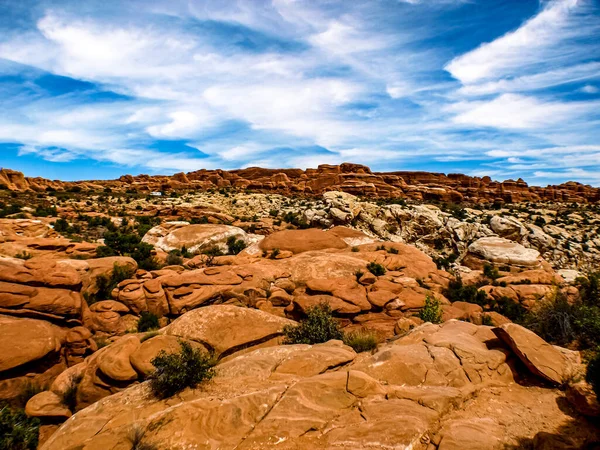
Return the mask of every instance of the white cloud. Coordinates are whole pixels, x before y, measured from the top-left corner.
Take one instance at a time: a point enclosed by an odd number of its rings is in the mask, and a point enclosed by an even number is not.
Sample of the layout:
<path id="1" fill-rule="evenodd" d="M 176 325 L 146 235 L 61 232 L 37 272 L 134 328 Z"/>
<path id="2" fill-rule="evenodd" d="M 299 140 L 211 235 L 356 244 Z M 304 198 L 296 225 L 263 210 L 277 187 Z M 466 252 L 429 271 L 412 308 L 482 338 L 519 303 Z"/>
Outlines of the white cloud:
<path id="1" fill-rule="evenodd" d="M 590 85 L 586 85 L 580 89 L 583 93 L 594 94 L 600 92 L 600 88 L 596 87 L 598 86 Z"/>
<path id="2" fill-rule="evenodd" d="M 596 106 L 586 103 L 576 103 L 546 102 L 530 97 L 513 94 L 504 94 L 490 101 L 474 102 L 463 102 L 452 106 L 452 110 L 460 112 L 452 120 L 458 124 L 513 129 L 543 128 L 555 124 L 560 124 L 578 114 L 582 114 Z"/>
<path id="3" fill-rule="evenodd" d="M 559 43 L 575 35 L 583 34 L 587 31 L 579 28 L 569 20 L 572 10 L 578 6 L 579 0 L 555 0 L 548 3 L 543 10 L 516 30 L 505 35 L 470 52 L 453 59 L 445 68 L 455 78 L 466 84 L 507 75 L 523 70 L 527 66 L 537 64 L 546 53 L 554 54 Z"/>

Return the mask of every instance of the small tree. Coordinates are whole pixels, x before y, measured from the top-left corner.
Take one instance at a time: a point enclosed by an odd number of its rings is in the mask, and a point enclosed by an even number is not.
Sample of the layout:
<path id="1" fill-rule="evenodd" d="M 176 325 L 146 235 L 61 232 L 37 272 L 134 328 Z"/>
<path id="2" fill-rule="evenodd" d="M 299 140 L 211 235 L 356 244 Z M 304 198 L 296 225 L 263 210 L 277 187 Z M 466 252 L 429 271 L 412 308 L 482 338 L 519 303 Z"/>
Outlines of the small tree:
<path id="1" fill-rule="evenodd" d="M 181 351 L 178 353 L 167 354 L 163 349 L 151 362 L 155 367 L 155 371 L 150 375 L 150 387 L 153 393 L 157 398 L 164 399 L 174 395 L 186 388 L 194 388 L 201 383 L 210 379 L 215 375 L 214 368 L 215 362 L 211 356 L 198 349 L 194 349 L 190 344 L 184 341 L 180 341 Z"/>
<path id="2" fill-rule="evenodd" d="M 440 304 L 438 300 L 427 295 L 424 306 L 419 313 L 419 317 L 425 322 L 430 322 L 436 324 L 441 322 L 442 318 L 442 312 Z"/>
<path id="3" fill-rule="evenodd" d="M 285 336 L 284 344 L 314 344 L 326 342 L 333 339 L 343 340 L 344 335 L 335 319 L 333 318 L 330 306 L 326 303 L 322 303 L 306 309 L 307 318 L 300 321 L 300 324 L 296 326 L 289 325 L 285 326 L 283 330 Z"/>

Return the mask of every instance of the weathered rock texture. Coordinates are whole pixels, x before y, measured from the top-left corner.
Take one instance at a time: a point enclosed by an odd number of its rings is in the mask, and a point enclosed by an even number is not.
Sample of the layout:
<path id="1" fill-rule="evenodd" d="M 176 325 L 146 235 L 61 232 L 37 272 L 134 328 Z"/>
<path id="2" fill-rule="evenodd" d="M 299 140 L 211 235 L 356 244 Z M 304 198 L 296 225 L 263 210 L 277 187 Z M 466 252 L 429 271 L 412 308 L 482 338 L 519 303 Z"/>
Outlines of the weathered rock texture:
<path id="1" fill-rule="evenodd" d="M 404 171 L 381 173 L 374 173 L 365 165 L 346 163 L 340 165 L 319 165 L 317 169 L 265 169 L 255 167 L 230 171 L 218 170 L 203 170 L 170 176 L 126 175 L 111 181 L 98 180 L 72 183 L 25 177 L 22 173 L 6 169 L 0 170 L 0 184 L 7 189 L 21 191 L 26 190 L 43 191 L 48 188 L 61 190 L 76 186 L 85 189 L 101 189 L 107 187 L 118 189 L 136 189 L 142 191 L 159 191 L 169 189 L 205 189 L 231 187 L 286 193 L 320 194 L 326 191 L 337 190 L 357 195 L 388 197 L 406 197 L 422 200 L 460 201 L 464 199 L 479 201 L 493 201 L 499 199 L 507 202 L 532 201 L 597 202 L 600 198 L 600 189 L 570 181 L 556 186 L 541 187 L 529 186 L 522 180 L 493 181 L 488 177 L 472 177 L 460 174 L 450 174 Z"/>

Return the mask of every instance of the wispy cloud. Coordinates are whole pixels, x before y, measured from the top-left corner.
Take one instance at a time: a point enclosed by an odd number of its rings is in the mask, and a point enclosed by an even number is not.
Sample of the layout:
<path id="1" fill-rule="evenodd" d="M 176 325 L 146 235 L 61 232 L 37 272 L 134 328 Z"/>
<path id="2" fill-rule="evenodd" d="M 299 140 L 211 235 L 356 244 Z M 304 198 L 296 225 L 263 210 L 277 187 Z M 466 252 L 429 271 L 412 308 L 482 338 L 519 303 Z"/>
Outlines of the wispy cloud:
<path id="1" fill-rule="evenodd" d="M 537 12 L 519 3 L 508 10 L 495 0 L 479 2 L 453 0 L 411 1 L 302 2 L 295 0 L 216 1 L 210 0 L 95 1 L 78 4 L 72 2 L 35 0 L 23 27 L 0 22 L 0 118 L 0 142 L 21 144 L 20 154 L 73 165 L 84 158 L 153 172 L 191 170 L 203 167 L 231 168 L 252 165 L 305 167 L 351 160 L 385 170 L 404 168 L 490 173 L 544 180 L 543 173 L 577 174 L 570 169 L 600 169 L 587 157 L 598 153 L 586 150 L 599 140 L 600 49 L 593 37 L 600 35 L 599 8 L 590 0 L 552 0 L 542 3 Z M 551 168 L 560 147 L 581 164 Z M 498 12 L 507 16 L 506 21 L 496 20 Z"/>

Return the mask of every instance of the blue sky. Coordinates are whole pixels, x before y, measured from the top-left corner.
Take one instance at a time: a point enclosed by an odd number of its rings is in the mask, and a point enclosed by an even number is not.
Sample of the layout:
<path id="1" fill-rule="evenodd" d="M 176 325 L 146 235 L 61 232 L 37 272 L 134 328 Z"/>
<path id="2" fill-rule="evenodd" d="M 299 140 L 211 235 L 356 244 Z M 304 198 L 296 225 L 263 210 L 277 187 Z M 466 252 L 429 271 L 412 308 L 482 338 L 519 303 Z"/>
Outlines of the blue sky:
<path id="1" fill-rule="evenodd" d="M 127 173 L 170 173 L 208 168 L 271 167 L 314 167 L 323 163 L 353 162 L 366 164 L 377 171 L 422 170 L 487 175 L 499 180 L 522 177 L 531 184 L 542 185 L 574 180 L 600 186 L 600 0 L 227 0 L 70 0 L 0 0 L 0 166 L 24 171 L 27 175 L 69 180 L 111 178 Z"/>

